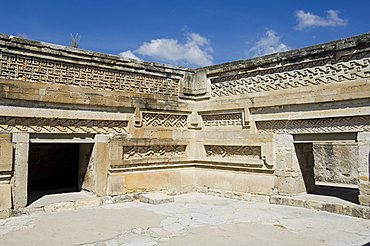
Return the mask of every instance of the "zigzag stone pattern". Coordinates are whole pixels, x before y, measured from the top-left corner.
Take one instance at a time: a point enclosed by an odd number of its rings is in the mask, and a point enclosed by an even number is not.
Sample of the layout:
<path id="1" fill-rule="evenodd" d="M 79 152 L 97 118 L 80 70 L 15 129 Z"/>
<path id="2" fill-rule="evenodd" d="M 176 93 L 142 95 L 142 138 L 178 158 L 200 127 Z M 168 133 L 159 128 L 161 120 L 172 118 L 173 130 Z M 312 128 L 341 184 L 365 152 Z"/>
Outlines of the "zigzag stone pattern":
<path id="1" fill-rule="evenodd" d="M 179 81 L 173 79 L 156 76 L 146 75 L 140 75 L 127 72 L 123 72 L 118 70 L 70 63 L 21 55 L 17 55 L 0 52 L 0 78 L 37 82 L 41 82 L 54 83 L 84 87 L 88 87 L 96 89 L 104 89 L 117 90 L 126 92 L 152 94 L 156 94 L 168 96 L 178 96 L 179 86 Z"/>
<path id="2" fill-rule="evenodd" d="M 341 57 L 337 60 L 332 59 L 328 59 L 282 66 L 278 66 L 271 68 L 261 68 L 245 73 L 232 76 L 219 77 L 212 79 L 211 89 L 213 97 L 228 96 L 258 92 L 285 89 L 313 85 L 317 85 L 333 83 L 337 83 L 359 79 L 370 78 L 370 53 L 369 51 Z"/>
<path id="3" fill-rule="evenodd" d="M 144 126 L 158 127 L 181 128 L 185 128 L 187 125 L 187 118 L 188 116 L 184 114 L 171 114 L 153 113 L 143 112 L 142 117 Z"/>
<path id="4" fill-rule="evenodd" d="M 40 133 L 118 133 L 126 133 L 125 127 L 127 127 L 127 121 L 94 120 L 67 119 L 53 118 L 38 118 L 16 117 L 0 116 L 0 132 L 17 132 Z"/>
<path id="5" fill-rule="evenodd" d="M 302 120 L 290 120 L 268 121 L 264 121 L 256 122 L 256 126 L 259 133 L 286 133 L 290 134 L 299 133 L 324 133 L 347 132 L 370 131 L 370 116 L 355 116 L 353 117 L 329 118 L 316 119 Z"/>
<path id="6" fill-rule="evenodd" d="M 135 145 L 131 146 L 123 146 L 123 160 L 140 159 L 148 158 L 152 157 L 155 158 L 159 158 L 184 157 L 185 155 L 186 145 L 151 145 L 147 146 L 141 145 Z"/>
<path id="7" fill-rule="evenodd" d="M 228 114 L 218 114 L 206 115 L 202 115 L 203 125 L 205 127 L 225 127 L 242 126 L 242 113 L 230 113 Z"/>
<path id="8" fill-rule="evenodd" d="M 245 146 L 225 145 L 204 145 L 207 157 L 245 157 L 260 158 L 261 156 L 261 147 L 259 146 Z"/>

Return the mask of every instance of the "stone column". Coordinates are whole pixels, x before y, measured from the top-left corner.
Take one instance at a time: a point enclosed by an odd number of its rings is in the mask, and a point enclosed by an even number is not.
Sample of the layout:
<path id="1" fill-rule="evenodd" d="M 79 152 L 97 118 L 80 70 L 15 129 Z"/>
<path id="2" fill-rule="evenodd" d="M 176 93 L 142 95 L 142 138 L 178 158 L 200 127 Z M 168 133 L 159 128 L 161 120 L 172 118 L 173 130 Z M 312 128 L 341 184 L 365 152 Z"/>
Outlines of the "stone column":
<path id="1" fill-rule="evenodd" d="M 285 195 L 295 195 L 301 193 L 306 192 L 305 186 L 303 178 L 295 150 L 293 140 L 293 136 L 285 134 L 275 134 L 276 163 L 276 167 L 275 172 L 276 177 L 275 184 L 275 193 Z"/>
<path id="2" fill-rule="evenodd" d="M 363 205 L 370 206 L 370 179 L 369 181 L 370 173 L 370 132 L 359 132 L 357 137 L 358 143 L 358 148 L 359 152 L 358 157 L 358 162 L 359 184 L 359 190 L 360 192 L 359 197 L 359 201 L 361 205 Z"/>
<path id="3" fill-rule="evenodd" d="M 11 134 L 7 133 L 5 134 L 0 134 L 0 174 L 5 174 L 3 175 L 7 176 L 12 173 L 13 169 L 13 146 L 11 140 Z M 12 201 L 10 178 L 11 179 L 10 177 L 5 179 L 0 183 L 0 210 L 4 209 L 8 209 L 12 207 L 11 201 Z"/>
<path id="4" fill-rule="evenodd" d="M 109 171 L 109 135 L 106 135 L 100 134 L 95 136 L 95 144 L 94 148 L 95 148 L 94 154 L 95 154 L 94 158 L 95 162 L 96 178 L 96 195 L 99 196 L 103 196 L 107 195 L 108 169 Z"/>
<path id="5" fill-rule="evenodd" d="M 14 177 L 13 200 L 13 205 L 14 209 L 25 207 L 27 204 L 27 196 L 28 174 L 28 164 L 29 142 L 29 133 L 13 133 L 12 140 L 14 144 Z"/>

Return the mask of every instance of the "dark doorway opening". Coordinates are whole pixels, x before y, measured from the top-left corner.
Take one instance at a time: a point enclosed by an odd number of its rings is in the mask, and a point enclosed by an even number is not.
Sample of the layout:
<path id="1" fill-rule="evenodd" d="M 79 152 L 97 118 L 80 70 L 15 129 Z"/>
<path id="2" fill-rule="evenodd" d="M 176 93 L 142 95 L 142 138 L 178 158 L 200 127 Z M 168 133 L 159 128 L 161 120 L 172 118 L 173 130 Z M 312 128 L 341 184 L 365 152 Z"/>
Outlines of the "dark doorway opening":
<path id="1" fill-rule="evenodd" d="M 326 196 L 331 197 L 335 197 L 347 201 L 354 203 L 359 204 L 358 196 L 359 194 L 359 190 L 357 186 L 353 185 L 337 183 L 325 182 L 318 180 L 314 173 L 318 171 L 315 168 L 315 158 L 313 148 L 314 143 L 295 143 L 294 145 L 300 167 L 301 172 L 303 177 L 306 188 L 307 194 Z"/>
<path id="2" fill-rule="evenodd" d="M 31 143 L 29 149 L 28 172 L 28 204 L 30 204 L 42 197 L 46 195 L 81 191 L 82 184 L 81 179 L 86 172 L 87 164 L 82 161 L 85 158 L 81 158 L 80 151 L 80 144 L 70 143 Z"/>

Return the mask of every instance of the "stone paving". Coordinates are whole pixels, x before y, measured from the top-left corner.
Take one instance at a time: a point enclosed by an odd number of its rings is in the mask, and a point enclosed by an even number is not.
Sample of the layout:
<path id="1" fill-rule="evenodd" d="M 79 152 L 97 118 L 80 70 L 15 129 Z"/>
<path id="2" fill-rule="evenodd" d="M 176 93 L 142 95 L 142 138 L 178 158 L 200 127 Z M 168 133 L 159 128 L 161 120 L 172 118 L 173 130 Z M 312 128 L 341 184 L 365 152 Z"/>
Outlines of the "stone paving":
<path id="1" fill-rule="evenodd" d="M 222 198 L 198 193 L 183 194 L 175 197 L 174 202 L 152 205 L 136 201 L 119 204 L 106 205 L 99 207 L 22 216 L 0 220 L 0 245 L 73 245 L 96 246 L 131 245 L 364 245 L 370 242 L 370 220 L 363 219 L 296 207 L 281 206 Z"/>

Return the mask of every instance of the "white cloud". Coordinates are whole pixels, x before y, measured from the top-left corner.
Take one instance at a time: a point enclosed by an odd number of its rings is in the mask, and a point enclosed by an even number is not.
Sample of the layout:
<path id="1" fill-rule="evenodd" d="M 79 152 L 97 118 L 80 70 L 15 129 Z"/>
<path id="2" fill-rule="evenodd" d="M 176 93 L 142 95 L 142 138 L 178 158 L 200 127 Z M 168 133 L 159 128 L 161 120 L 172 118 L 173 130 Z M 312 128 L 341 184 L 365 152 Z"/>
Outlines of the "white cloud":
<path id="1" fill-rule="evenodd" d="M 325 17 L 321 17 L 312 13 L 303 11 L 304 10 L 297 10 L 295 14 L 297 18 L 297 23 L 298 21 L 297 28 L 298 30 L 302 30 L 309 27 L 324 27 L 333 26 L 331 27 L 338 26 L 346 26 L 348 22 L 348 20 L 343 19 L 339 17 L 339 11 L 335 10 L 328 10 L 327 12 L 327 16 Z"/>
<path id="2" fill-rule="evenodd" d="M 154 39 L 149 42 L 143 43 L 135 52 L 141 55 L 146 56 L 165 62 L 188 65 L 205 66 L 213 64 L 212 49 L 209 40 L 199 34 L 195 33 L 190 33 L 186 35 L 187 39 L 185 43 L 179 43 L 179 41 L 175 39 Z"/>
<path id="3" fill-rule="evenodd" d="M 291 49 L 285 44 L 280 41 L 280 36 L 278 36 L 276 32 L 272 30 L 268 30 L 264 33 L 266 34 L 261 38 L 254 44 L 252 48 L 251 48 L 247 51 L 247 55 L 250 56 L 254 57 L 261 56 L 274 53 L 287 51 Z"/>
<path id="4" fill-rule="evenodd" d="M 142 60 L 140 58 L 135 55 L 132 51 L 128 50 L 129 51 L 122 52 L 118 54 L 120 57 L 132 59 L 138 60 Z"/>

